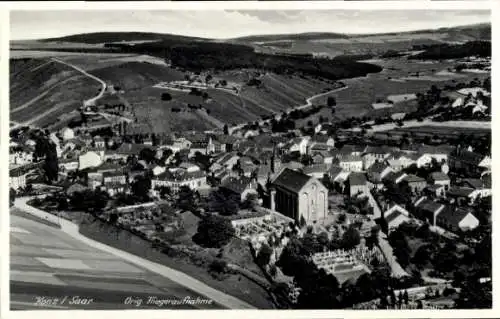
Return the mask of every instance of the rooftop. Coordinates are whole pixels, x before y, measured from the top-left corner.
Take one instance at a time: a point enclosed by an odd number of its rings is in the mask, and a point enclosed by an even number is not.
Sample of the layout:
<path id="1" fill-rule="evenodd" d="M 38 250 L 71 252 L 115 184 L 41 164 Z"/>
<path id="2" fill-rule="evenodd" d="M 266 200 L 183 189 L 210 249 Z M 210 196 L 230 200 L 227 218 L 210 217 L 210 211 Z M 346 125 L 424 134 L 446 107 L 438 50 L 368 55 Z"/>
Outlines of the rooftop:
<path id="1" fill-rule="evenodd" d="M 307 175 L 300 172 L 295 171 L 288 168 L 285 168 L 272 183 L 273 184 L 296 193 L 300 191 L 311 178 L 311 177 Z"/>

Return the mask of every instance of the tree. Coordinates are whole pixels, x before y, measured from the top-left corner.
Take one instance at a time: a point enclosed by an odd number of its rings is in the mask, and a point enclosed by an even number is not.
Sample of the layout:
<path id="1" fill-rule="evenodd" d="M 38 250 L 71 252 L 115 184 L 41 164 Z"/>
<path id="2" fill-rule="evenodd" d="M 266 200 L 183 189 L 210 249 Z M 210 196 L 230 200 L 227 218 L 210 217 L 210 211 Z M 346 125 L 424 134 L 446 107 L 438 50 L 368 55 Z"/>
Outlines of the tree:
<path id="1" fill-rule="evenodd" d="M 197 203 L 195 194 L 193 190 L 188 186 L 181 186 L 177 194 L 177 200 L 176 204 L 179 209 L 183 211 L 192 211 L 196 209 L 197 207 Z"/>
<path id="2" fill-rule="evenodd" d="M 389 235 L 389 242 L 393 248 L 394 255 L 401 266 L 404 267 L 408 266 L 410 262 L 410 250 L 405 234 L 398 229 L 394 231 Z"/>
<path id="3" fill-rule="evenodd" d="M 336 106 L 337 102 L 336 104 L 336 100 L 335 98 L 330 96 L 330 97 L 327 98 L 327 103 L 328 107 L 332 107 Z"/>
<path id="4" fill-rule="evenodd" d="M 156 152 L 153 150 L 149 148 L 143 148 L 139 153 L 139 159 L 144 161 L 150 164 L 154 162 L 156 162 Z"/>
<path id="5" fill-rule="evenodd" d="M 16 192 L 14 188 L 10 188 L 9 195 L 10 206 L 12 206 L 13 205 L 16 198 Z"/>
<path id="6" fill-rule="evenodd" d="M 223 128 L 223 132 L 225 135 L 229 135 L 229 129 L 227 124 L 225 124 Z"/>
<path id="7" fill-rule="evenodd" d="M 219 248 L 224 246 L 234 237 L 235 231 L 230 221 L 222 217 L 215 215 L 211 215 L 202 219 L 198 224 L 197 233 L 193 237 L 194 241 L 201 246 L 213 248 Z"/>
<path id="8" fill-rule="evenodd" d="M 171 94 L 170 94 L 166 92 L 164 93 L 162 93 L 161 96 L 161 100 L 164 101 L 168 101 L 172 100 L 172 98 Z"/>
<path id="9" fill-rule="evenodd" d="M 221 215 L 227 216 L 236 214 L 239 210 L 239 198 L 234 194 L 223 192 L 222 190 L 218 190 L 210 193 L 208 201 L 209 207 L 211 211 L 219 213 Z"/>
<path id="10" fill-rule="evenodd" d="M 354 227 L 351 225 L 344 233 L 342 237 L 342 245 L 344 249 L 351 249 L 358 245 L 360 243 L 361 237 L 358 230 Z"/>
<path id="11" fill-rule="evenodd" d="M 132 184 L 131 188 L 132 194 L 142 201 L 146 201 L 149 200 L 149 192 L 151 188 L 152 184 L 150 176 L 144 175 L 145 176 L 139 175 Z"/>
<path id="12" fill-rule="evenodd" d="M 267 244 L 265 242 L 261 247 L 256 257 L 256 263 L 261 266 L 264 266 L 269 264 L 271 256 L 273 252 L 272 248 Z"/>

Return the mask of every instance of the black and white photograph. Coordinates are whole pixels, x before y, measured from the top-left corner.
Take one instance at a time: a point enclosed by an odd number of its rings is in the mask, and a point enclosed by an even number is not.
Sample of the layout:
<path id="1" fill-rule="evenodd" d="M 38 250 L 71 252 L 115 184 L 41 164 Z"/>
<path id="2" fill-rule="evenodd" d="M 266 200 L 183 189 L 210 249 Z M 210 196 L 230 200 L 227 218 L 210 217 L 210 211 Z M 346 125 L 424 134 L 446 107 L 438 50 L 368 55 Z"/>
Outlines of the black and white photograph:
<path id="1" fill-rule="evenodd" d="M 478 9 L 358 10 L 350 9 L 294 10 L 195 10 L 10 10 L 9 69 L 9 140 L 9 310 L 177 310 L 249 309 L 400 310 L 492 309 L 492 41 L 491 10 Z"/>

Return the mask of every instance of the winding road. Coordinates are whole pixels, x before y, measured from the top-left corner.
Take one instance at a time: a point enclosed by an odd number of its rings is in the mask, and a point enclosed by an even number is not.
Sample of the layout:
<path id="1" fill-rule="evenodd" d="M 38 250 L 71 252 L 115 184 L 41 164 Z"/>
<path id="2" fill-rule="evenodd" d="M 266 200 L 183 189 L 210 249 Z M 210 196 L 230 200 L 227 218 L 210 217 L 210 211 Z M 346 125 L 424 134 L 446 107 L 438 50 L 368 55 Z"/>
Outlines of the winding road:
<path id="1" fill-rule="evenodd" d="M 69 67 L 94 80 L 98 81 L 101 85 L 101 89 L 99 93 L 95 96 L 91 98 L 84 101 L 82 105 L 86 106 L 94 105 L 96 101 L 102 98 L 107 88 L 107 84 L 101 79 L 87 72 L 81 68 L 57 58 L 51 58 L 51 61 L 65 65 Z M 11 131 L 20 127 L 25 126 L 29 126 L 33 123 L 40 119 L 49 115 L 56 110 L 64 106 L 64 102 L 62 105 L 57 105 L 50 109 L 29 120 L 24 122 L 18 123 L 10 127 Z M 23 109 L 29 106 L 48 93 L 52 88 L 51 88 L 23 105 L 11 111 L 18 111 Z M 57 85 L 58 86 L 68 81 L 68 79 Z"/>
<path id="2" fill-rule="evenodd" d="M 346 86 L 344 86 L 339 88 L 333 89 L 329 91 L 317 94 L 314 95 L 306 99 L 306 103 L 301 105 L 290 108 L 285 110 L 285 113 L 288 114 L 295 110 L 299 110 L 307 108 L 313 106 L 313 101 L 318 98 L 337 92 L 344 90 L 348 88 L 347 84 Z M 242 123 L 233 126 L 228 129 L 229 133 L 231 134 L 236 131 L 242 129 L 248 123 Z M 266 120 L 261 120 L 259 121 L 259 125 L 263 125 L 267 122 L 271 122 L 271 118 Z M 281 114 L 275 114 L 273 118 L 277 119 L 281 119 Z"/>

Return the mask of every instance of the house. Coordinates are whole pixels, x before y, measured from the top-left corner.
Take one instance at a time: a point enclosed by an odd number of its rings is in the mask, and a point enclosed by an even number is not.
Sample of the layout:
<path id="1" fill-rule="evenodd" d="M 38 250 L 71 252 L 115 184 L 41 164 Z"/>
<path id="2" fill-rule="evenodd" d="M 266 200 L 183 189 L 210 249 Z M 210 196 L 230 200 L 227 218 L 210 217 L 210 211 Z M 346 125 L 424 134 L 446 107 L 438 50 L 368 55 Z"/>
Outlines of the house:
<path id="1" fill-rule="evenodd" d="M 383 179 L 385 181 L 392 183 L 396 185 L 406 180 L 407 174 L 403 172 L 390 172 L 384 176 Z"/>
<path id="2" fill-rule="evenodd" d="M 309 141 L 310 137 L 297 137 L 299 138 L 295 138 L 289 142 L 288 147 L 288 152 L 292 153 L 294 152 L 298 152 L 302 155 L 307 154 L 307 152 L 308 148 L 307 148 Z"/>
<path id="3" fill-rule="evenodd" d="M 75 134 L 72 128 L 66 127 L 61 132 L 61 136 L 64 142 L 65 141 L 70 140 L 75 138 Z"/>
<path id="4" fill-rule="evenodd" d="M 371 167 L 374 163 L 378 161 L 382 162 L 386 159 L 391 155 L 391 151 L 389 148 L 385 147 L 376 147 L 368 146 L 364 152 L 364 154 L 362 158 L 363 160 L 363 168 L 366 170 Z"/>
<path id="5" fill-rule="evenodd" d="M 95 136 L 94 139 L 94 144 L 96 148 L 103 149 L 105 148 L 105 144 L 106 144 L 104 139 L 103 138 L 99 136 Z"/>
<path id="6" fill-rule="evenodd" d="M 484 168 L 479 166 L 486 158 L 486 157 L 480 154 L 459 148 L 458 148 L 450 154 L 449 159 L 449 164 L 450 168 L 456 171 L 459 171 L 468 176 L 476 176 L 480 175 Z"/>
<path id="7" fill-rule="evenodd" d="M 79 192 L 83 192 L 89 189 L 88 188 L 88 187 L 79 183 L 75 183 L 73 184 L 67 188 L 65 192 L 67 196 L 71 196 L 75 193 Z"/>
<path id="8" fill-rule="evenodd" d="M 462 180 L 456 183 L 461 186 L 466 187 L 473 189 L 471 196 L 472 200 L 478 197 L 481 198 L 492 196 L 491 181 L 491 175 L 489 174 L 487 175 L 483 175 L 481 179 L 467 178 Z"/>
<path id="9" fill-rule="evenodd" d="M 339 165 L 343 170 L 351 172 L 361 172 L 363 168 L 363 160 L 360 156 L 354 155 L 347 155 L 349 156 L 342 157 L 338 162 Z"/>
<path id="10" fill-rule="evenodd" d="M 365 147 L 360 145 L 345 144 L 341 149 L 342 153 L 347 154 L 345 155 L 361 156 L 365 149 Z"/>
<path id="11" fill-rule="evenodd" d="M 430 224 L 430 225 L 435 226 L 436 224 L 436 219 L 439 213 L 444 210 L 446 206 L 443 204 L 437 203 L 433 201 L 428 199 L 424 196 L 422 197 L 414 203 L 415 210 L 414 215 L 419 219 Z"/>
<path id="12" fill-rule="evenodd" d="M 26 147 L 14 146 L 15 147 L 10 147 L 9 154 L 9 164 L 12 165 L 27 165 L 25 164 L 33 163 L 33 152 Z"/>
<path id="13" fill-rule="evenodd" d="M 436 220 L 436 226 L 443 228 L 452 232 L 464 231 L 473 230 L 479 226 L 479 221 L 469 209 L 460 207 L 456 209 L 452 207 L 447 207 L 438 214 Z"/>
<path id="14" fill-rule="evenodd" d="M 486 171 L 491 171 L 492 160 L 490 156 L 485 156 L 480 162 L 478 165 L 478 166 Z"/>
<path id="15" fill-rule="evenodd" d="M 106 191 L 110 196 L 114 196 L 120 193 L 125 193 L 127 185 L 125 184 L 118 183 L 112 182 L 105 182 L 100 186 L 101 188 L 101 190 Z"/>
<path id="16" fill-rule="evenodd" d="M 372 187 L 381 188 L 383 185 L 382 181 L 389 173 L 393 172 L 392 168 L 386 164 L 381 162 L 375 162 L 367 171 L 367 173 L 368 181 L 374 186 Z"/>
<path id="17" fill-rule="evenodd" d="M 27 183 L 27 175 L 28 175 L 30 170 L 29 170 L 24 167 L 20 167 L 16 168 L 10 169 L 9 174 L 9 187 L 17 191 L 18 190 L 22 188 L 25 188 Z"/>
<path id="18" fill-rule="evenodd" d="M 423 192 L 426 196 L 430 196 L 431 198 L 446 197 L 446 192 L 445 187 L 444 185 L 436 184 L 429 184 L 431 185 L 427 185 L 424 189 Z"/>
<path id="19" fill-rule="evenodd" d="M 406 181 L 411 190 L 415 193 L 419 193 L 423 191 L 423 190 L 427 185 L 427 183 L 425 179 L 421 177 L 412 174 L 408 174 L 405 178 Z"/>
<path id="20" fill-rule="evenodd" d="M 333 156 L 328 152 L 326 151 L 322 151 L 320 152 L 316 151 L 312 153 L 311 152 L 312 159 L 314 164 L 332 164 L 333 160 Z"/>
<path id="21" fill-rule="evenodd" d="M 65 173 L 71 171 L 75 171 L 79 169 L 79 160 L 75 158 L 70 158 L 68 159 L 63 159 L 58 161 L 58 166 L 61 173 Z"/>
<path id="22" fill-rule="evenodd" d="M 164 186 L 170 188 L 173 193 L 178 192 L 181 187 L 184 186 L 190 187 L 191 189 L 195 190 L 208 187 L 206 176 L 205 172 L 201 171 L 189 172 L 184 171 L 186 170 L 177 170 L 172 172 L 168 170 L 163 173 L 157 176 L 153 177 L 152 182 L 152 189 L 155 190 L 160 187 Z"/>
<path id="23" fill-rule="evenodd" d="M 318 179 L 322 179 L 324 175 L 328 173 L 330 166 L 331 165 L 325 164 L 315 164 L 307 166 L 306 166 L 302 169 L 302 173 L 306 174 L 306 175 L 314 177 Z"/>
<path id="24" fill-rule="evenodd" d="M 284 168 L 271 183 L 271 209 L 292 218 L 296 221 L 302 224 L 312 224 L 324 221 L 328 212 L 328 189 L 320 182 L 315 178 L 287 168 Z"/>
<path id="25" fill-rule="evenodd" d="M 477 195 L 474 189 L 469 187 L 451 187 L 446 194 L 447 198 L 449 198 L 452 203 L 455 203 L 459 205 L 467 205 L 471 203 L 475 198 Z"/>
<path id="26" fill-rule="evenodd" d="M 186 172 L 190 173 L 198 171 L 200 171 L 200 167 L 197 165 L 192 163 L 186 162 L 181 162 L 183 163 L 179 164 L 179 168 L 182 169 L 186 170 Z"/>
<path id="27" fill-rule="evenodd" d="M 230 177 L 222 183 L 223 184 L 219 187 L 221 190 L 236 196 L 243 202 L 249 194 L 257 195 L 257 184 L 255 180 L 251 178 L 243 177 L 240 178 Z"/>
<path id="28" fill-rule="evenodd" d="M 108 183 L 125 184 L 127 183 L 127 174 L 126 174 L 122 171 L 117 171 L 113 172 L 105 172 L 102 174 L 103 178 L 103 182 L 104 184 Z"/>
<path id="29" fill-rule="evenodd" d="M 157 165 L 154 167 L 153 167 L 152 171 L 154 176 L 160 175 L 161 174 L 165 172 L 166 170 L 167 169 L 163 166 Z"/>
<path id="30" fill-rule="evenodd" d="M 82 170 L 86 168 L 96 167 L 100 166 L 103 162 L 102 158 L 101 157 L 98 153 L 91 151 L 89 151 L 84 154 L 79 156 L 78 160 L 79 164 L 78 168 L 80 169 L 78 170 Z"/>
<path id="31" fill-rule="evenodd" d="M 335 146 L 335 141 L 333 137 L 326 135 L 314 135 L 310 141 L 309 142 L 309 149 L 313 149 L 315 146 L 319 146 L 320 145 L 329 149 L 333 149 Z"/>
<path id="32" fill-rule="evenodd" d="M 394 153 L 387 158 L 386 161 L 388 165 L 392 168 L 394 172 L 397 172 L 414 164 L 416 164 L 416 158 L 419 158 L 418 157 L 412 154 L 402 153 L 404 152 L 397 152 L 399 153 Z"/>
<path id="33" fill-rule="evenodd" d="M 359 194 L 367 194 L 369 191 L 367 181 L 365 174 L 356 172 L 350 174 L 347 180 L 347 185 L 349 192 L 349 196 L 351 197 L 355 196 Z"/>
<path id="34" fill-rule="evenodd" d="M 394 204 L 388 208 L 383 214 L 385 222 L 387 223 L 388 231 L 389 233 L 393 230 L 398 228 L 402 223 L 407 222 L 411 220 L 409 214 L 409 212 L 404 208 L 399 205 L 395 204 Z"/>
<path id="35" fill-rule="evenodd" d="M 448 190 L 450 187 L 450 179 L 447 174 L 446 174 L 442 172 L 434 172 L 430 174 L 429 178 L 429 182 L 432 184 L 436 185 L 440 185 L 444 186 L 445 191 L 449 191 Z"/>

